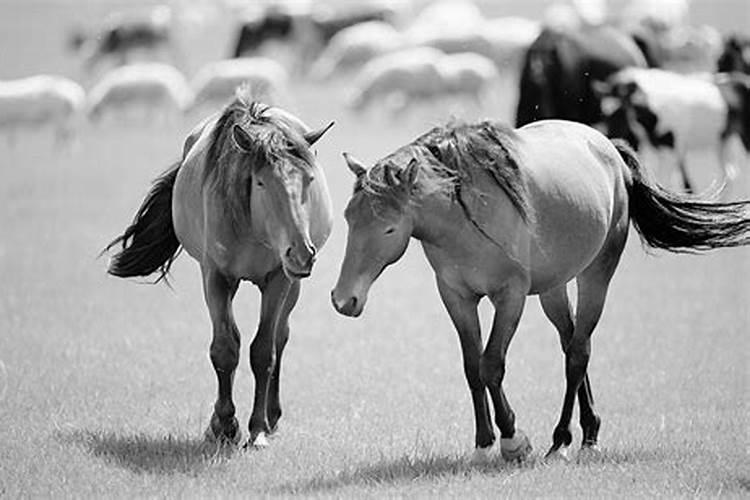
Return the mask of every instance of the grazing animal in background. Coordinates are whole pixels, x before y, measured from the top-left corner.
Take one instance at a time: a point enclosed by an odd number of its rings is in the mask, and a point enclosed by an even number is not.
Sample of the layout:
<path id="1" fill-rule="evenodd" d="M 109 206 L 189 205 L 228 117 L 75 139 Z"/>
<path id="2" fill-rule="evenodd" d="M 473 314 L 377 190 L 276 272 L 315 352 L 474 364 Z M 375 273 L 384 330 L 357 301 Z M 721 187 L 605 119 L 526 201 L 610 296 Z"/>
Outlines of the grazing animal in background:
<path id="1" fill-rule="evenodd" d="M 31 129 L 49 126 L 54 128 L 56 143 L 64 143 L 70 140 L 81 117 L 85 103 L 85 93 L 82 87 L 74 81 L 60 76 L 50 75 L 38 75 L 20 79 L 0 81 L 0 132 L 6 134 L 9 144 L 14 144 L 16 133 L 21 129 Z"/>
<path id="2" fill-rule="evenodd" d="M 191 83 L 192 90 L 194 94 L 192 109 L 204 107 L 212 108 L 219 108 L 224 106 L 234 98 L 237 88 L 244 85 L 248 86 L 253 95 L 253 99 L 272 104 L 276 104 L 285 96 L 288 83 L 288 75 L 286 69 L 280 64 L 272 59 L 261 57 L 238 58 L 208 63 L 197 72 Z"/>
<path id="3" fill-rule="evenodd" d="M 262 294 L 260 320 L 257 333 L 250 347 L 250 362 L 256 383 L 247 446 L 264 447 L 268 445 L 267 436 L 275 431 L 282 412 L 279 396 L 280 369 L 283 352 L 289 336 L 288 318 L 298 299 L 301 279 L 310 275 L 316 255 L 328 238 L 332 223 L 331 204 L 323 171 L 316 162 L 311 148 L 329 127 L 313 132 L 296 117 L 280 109 L 249 102 L 241 95 L 220 113 L 207 119 L 192 132 L 186 141 L 182 160 L 157 179 L 129 227 L 106 248 L 120 247 L 110 262 L 109 274 L 120 277 L 157 275 L 157 281 L 166 276 L 170 266 L 182 248 L 200 264 L 204 293 L 213 328 L 210 356 L 218 379 L 218 396 L 206 435 L 207 440 L 238 443 L 241 437 L 232 396 L 234 374 L 239 361 L 240 335 L 232 313 L 232 301 L 241 281 L 249 281 L 258 286 Z"/>
<path id="4" fill-rule="evenodd" d="M 736 167 L 728 161 L 727 142 L 734 135 L 738 135 L 746 150 L 750 152 L 750 78 L 741 75 L 691 76 L 653 68 L 627 68 L 611 76 L 606 83 L 596 85 L 605 109 L 605 127 L 609 137 L 623 138 L 636 150 L 645 142 L 656 148 L 670 148 L 675 152 L 684 187 L 689 191 L 694 191 L 686 167 L 686 156 L 689 151 L 712 149 L 716 151 L 725 182 L 731 182 L 737 175 Z"/>
<path id="5" fill-rule="evenodd" d="M 734 34 L 726 38 L 724 42 L 723 50 L 717 61 L 717 71 L 722 72 L 739 72 L 750 76 L 750 37 L 738 34 Z"/>
<path id="6" fill-rule="evenodd" d="M 242 24 L 236 41 L 234 45 L 233 57 L 238 58 L 248 55 L 254 55 L 261 47 L 265 43 L 272 40 L 281 41 L 287 41 L 293 35 L 294 19 L 293 14 L 275 9 L 269 9 L 260 15 L 247 20 Z"/>
<path id="7" fill-rule="evenodd" d="M 453 54 L 446 54 L 438 60 L 438 70 L 441 76 L 441 93 L 459 97 L 468 97 L 477 104 L 481 105 L 487 95 L 499 81 L 500 73 L 492 60 L 476 53 L 457 53 Z"/>
<path id="8" fill-rule="evenodd" d="M 690 252 L 750 244 L 750 202 L 712 203 L 665 190 L 649 180 L 635 153 L 622 141 L 611 141 L 592 127 L 569 121 L 551 120 L 537 122 L 515 130 L 492 121 L 437 127 L 377 162 L 370 170 L 345 153 L 348 166 L 356 176 L 354 192 L 344 212 L 348 225 L 347 243 L 339 277 L 330 297 L 337 312 L 354 318 L 363 312 L 371 285 L 386 268 L 403 256 L 411 237 L 418 239 L 436 276 L 439 294 L 459 335 L 466 376 L 473 400 L 476 428 L 476 458 L 485 458 L 496 439 L 486 394 L 489 390 L 500 435 L 500 451 L 507 461 L 526 457 L 532 448 L 528 438 L 516 425 L 516 418 L 502 387 L 508 347 L 515 333 L 528 295 L 539 295 L 544 313 L 558 330 L 565 358 L 566 385 L 562 409 L 547 458 L 566 457 L 572 436 L 569 425 L 577 396 L 583 435 L 580 457 L 596 453 L 601 420 L 595 411 L 588 371 L 592 334 L 603 310 L 608 287 L 619 261 L 632 222 L 645 245 L 677 252 Z M 480 299 L 488 296 L 495 308 L 494 322 L 484 349 L 477 309 Z M 577 280 L 577 298 L 573 315 L 565 284 Z"/>
<path id="9" fill-rule="evenodd" d="M 184 76 L 174 67 L 160 63 L 135 63 L 113 69 L 104 75 L 89 91 L 87 108 L 89 118 L 97 122 L 104 114 L 131 115 L 136 112 L 151 118 L 157 115 L 164 117 L 184 112 L 192 101 L 192 93 Z"/>
<path id="10" fill-rule="evenodd" d="M 363 111 L 374 102 L 388 98 L 396 98 L 400 101 L 394 109 L 398 111 L 419 100 L 431 99 L 443 91 L 442 78 L 438 65 L 444 54 L 436 49 L 423 47 L 403 50 L 376 58 L 367 63 L 355 77 L 353 93 L 348 102 L 349 106 L 357 111 Z"/>
<path id="11" fill-rule="evenodd" d="M 398 50 L 404 47 L 404 38 L 392 25 L 379 21 L 371 21 L 344 28 L 334 36 L 320 55 L 310 70 L 310 77 L 316 80 L 323 80 L 339 74 L 360 69 L 363 65 L 375 58 Z"/>
<path id="12" fill-rule="evenodd" d="M 106 59 L 111 59 L 118 65 L 124 65 L 131 61 L 132 54 L 139 50 L 146 50 L 155 53 L 166 50 L 178 63 L 180 58 L 174 43 L 172 32 L 172 17 L 170 8 L 166 6 L 159 6 L 150 11 L 145 17 L 128 17 L 118 14 L 109 17 L 98 30 L 89 34 L 79 31 L 72 34 L 70 40 L 70 46 L 75 50 L 84 53 L 84 69 L 89 72 Z"/>
<path id="13" fill-rule="evenodd" d="M 612 27 L 606 26 L 583 26 L 576 31 L 544 29 L 530 47 L 524 60 L 519 87 L 520 92 L 516 116 L 516 125 L 520 126 L 540 119 L 557 118 L 575 121 L 591 125 L 602 121 L 601 103 L 593 88 L 592 81 L 602 81 L 618 70 L 628 67 L 646 67 L 646 60 L 636 44 L 629 36 Z"/>

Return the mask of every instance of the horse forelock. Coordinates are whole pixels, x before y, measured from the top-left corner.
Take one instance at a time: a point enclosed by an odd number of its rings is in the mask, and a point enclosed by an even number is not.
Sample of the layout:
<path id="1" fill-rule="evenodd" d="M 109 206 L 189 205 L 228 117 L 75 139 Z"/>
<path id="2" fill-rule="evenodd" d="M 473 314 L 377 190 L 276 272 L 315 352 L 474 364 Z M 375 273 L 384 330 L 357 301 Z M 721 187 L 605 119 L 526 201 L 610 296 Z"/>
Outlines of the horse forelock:
<path id="1" fill-rule="evenodd" d="M 467 217 L 476 225 L 476 221 L 461 199 L 461 191 L 476 188 L 478 171 L 489 175 L 508 197 L 524 221 L 529 222 L 532 217 L 526 184 L 521 166 L 521 158 L 516 145 L 519 139 L 512 127 L 495 122 L 486 121 L 475 124 L 453 124 L 434 128 L 380 161 L 355 182 L 355 194 L 361 192 L 379 202 L 391 206 L 401 206 L 406 202 L 418 202 L 422 197 L 433 194 L 442 195 L 461 205 Z M 420 171 L 414 189 L 407 193 L 387 182 L 386 169 L 397 172 L 406 168 L 414 159 Z"/>
<path id="2" fill-rule="evenodd" d="M 297 168 L 309 174 L 315 163 L 303 134 L 277 114 L 269 113 L 270 107 L 262 103 L 250 101 L 246 94 L 239 92 L 234 101 L 226 107 L 217 121 L 210 139 L 203 175 L 203 186 L 209 185 L 216 191 L 225 196 L 235 226 L 249 217 L 250 207 L 250 179 L 261 169 L 278 169 L 278 173 L 282 178 L 286 178 L 286 168 Z M 242 127 L 251 139 L 251 143 L 246 145 L 249 149 L 243 152 L 235 146 L 231 131 L 234 124 Z"/>

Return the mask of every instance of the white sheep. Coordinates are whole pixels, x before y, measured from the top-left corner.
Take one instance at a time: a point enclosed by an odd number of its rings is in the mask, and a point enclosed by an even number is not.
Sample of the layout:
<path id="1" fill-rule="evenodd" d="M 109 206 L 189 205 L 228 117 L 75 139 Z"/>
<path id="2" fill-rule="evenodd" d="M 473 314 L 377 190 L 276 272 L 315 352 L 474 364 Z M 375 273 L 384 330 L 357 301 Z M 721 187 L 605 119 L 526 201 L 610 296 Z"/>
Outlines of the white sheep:
<path id="1" fill-rule="evenodd" d="M 441 93 L 459 97 L 468 97 L 476 103 L 481 104 L 489 91 L 499 82 L 499 73 L 493 61 L 481 55 L 473 53 L 445 54 L 438 62 L 438 69 L 442 79 L 442 88 Z"/>
<path id="2" fill-rule="evenodd" d="M 442 77 L 438 68 L 439 60 L 445 55 L 440 51 L 432 48 L 423 47 L 408 49 L 379 57 L 367 63 L 355 78 L 354 90 L 348 101 L 349 106 L 355 110 L 362 111 L 375 101 L 385 99 L 400 99 L 403 103 L 398 106 L 403 109 L 409 101 L 433 97 L 442 91 Z"/>
<path id="3" fill-rule="evenodd" d="M 74 81 L 60 76 L 48 75 L 38 75 L 26 78 L 0 81 L 0 131 L 6 133 L 10 144 L 14 143 L 16 130 L 21 129 L 31 129 L 50 125 L 54 129 L 57 142 L 66 142 L 72 137 L 84 107 L 85 93 L 82 87 Z"/>
<path id="4" fill-rule="evenodd" d="M 371 21 L 362 23 L 343 29 L 333 37 L 313 66 L 310 72 L 311 79 L 323 80 L 337 74 L 358 69 L 374 58 L 398 50 L 404 46 L 404 37 L 390 24 L 379 21 Z"/>
<path id="5" fill-rule="evenodd" d="M 131 115 L 136 111 L 151 118 L 158 115 L 163 118 L 183 112 L 192 103 L 192 93 L 183 74 L 172 66 L 161 63 L 135 63 L 114 69 L 107 73 L 90 89 L 88 101 L 88 117 L 93 120 L 98 120 L 105 114 Z"/>
<path id="6" fill-rule="evenodd" d="M 236 89 L 243 85 L 249 85 L 254 97 L 269 104 L 274 104 L 286 95 L 286 91 L 288 84 L 288 74 L 286 69 L 279 63 L 271 59 L 263 57 L 249 57 L 212 62 L 202 67 L 190 83 L 194 93 L 193 110 L 204 107 L 215 108 L 221 107 L 234 98 Z"/>

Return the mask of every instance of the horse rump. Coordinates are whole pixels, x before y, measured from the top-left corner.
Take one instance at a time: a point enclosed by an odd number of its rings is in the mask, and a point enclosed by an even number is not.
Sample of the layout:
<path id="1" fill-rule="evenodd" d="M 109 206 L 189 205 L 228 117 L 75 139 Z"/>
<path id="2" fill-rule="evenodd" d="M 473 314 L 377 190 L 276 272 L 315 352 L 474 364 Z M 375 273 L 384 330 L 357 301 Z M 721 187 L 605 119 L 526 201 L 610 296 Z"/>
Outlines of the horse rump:
<path id="1" fill-rule="evenodd" d="M 631 172 L 631 181 L 628 186 L 629 192 L 629 217 L 644 243 L 653 248 L 659 248 L 675 252 L 690 252 L 711 250 L 717 248 L 741 246 L 750 244 L 750 201 L 743 201 L 720 203 L 668 191 L 649 178 L 646 171 L 641 165 L 634 150 L 623 140 L 613 139 L 612 142 Z"/>
<path id="2" fill-rule="evenodd" d="M 147 276 L 158 272 L 158 276 L 153 283 L 157 283 L 166 277 L 173 262 L 179 254 L 180 245 L 174 229 L 172 215 L 172 194 L 180 163 L 176 163 L 156 179 L 137 212 L 132 222 L 123 233 L 107 245 L 103 252 L 109 251 L 114 247 L 122 247 L 111 259 L 108 269 L 109 274 L 119 277 Z"/>

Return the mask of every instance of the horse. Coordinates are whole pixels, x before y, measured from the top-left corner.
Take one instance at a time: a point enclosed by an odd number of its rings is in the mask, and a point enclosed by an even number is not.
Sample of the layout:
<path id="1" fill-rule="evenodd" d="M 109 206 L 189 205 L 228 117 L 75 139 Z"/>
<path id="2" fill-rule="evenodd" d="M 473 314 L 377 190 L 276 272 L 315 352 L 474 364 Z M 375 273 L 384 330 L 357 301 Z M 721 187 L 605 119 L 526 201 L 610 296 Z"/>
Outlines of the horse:
<path id="1" fill-rule="evenodd" d="M 587 368 L 590 357 L 590 339 L 602 312 L 609 284 L 623 252 L 631 220 L 646 246 L 678 252 L 692 252 L 750 244 L 750 201 L 727 203 L 710 202 L 665 190 L 649 178 L 634 152 L 624 141 L 610 140 L 592 127 L 564 120 L 542 120 L 517 129 L 492 121 L 436 127 L 380 160 L 370 169 L 345 152 L 347 166 L 356 176 L 354 191 L 345 210 L 348 232 L 345 253 L 331 299 L 335 310 L 353 318 L 362 314 L 371 285 L 386 268 L 400 259 L 412 237 L 420 241 L 427 259 L 435 273 L 438 291 L 458 334 L 475 414 L 475 458 L 486 459 L 496 438 L 487 399 L 488 390 L 494 406 L 502 456 L 507 460 L 523 459 L 532 451 L 529 437 L 515 425 L 515 415 L 502 387 L 507 350 L 516 330 L 528 295 L 539 295 L 543 311 L 557 329 L 565 356 L 566 387 L 562 409 L 546 458 L 567 458 L 571 442 L 570 421 L 577 394 L 583 435 L 580 458 L 598 453 L 598 436 L 601 420 L 595 409 Z M 494 322 L 484 351 L 477 311 L 478 301 L 487 295 L 495 307 Z M 575 278 L 577 285 L 576 310 L 573 314 L 565 285 Z"/>
<path id="2" fill-rule="evenodd" d="M 636 43 L 626 34 L 611 26 L 593 26 L 585 25 L 576 30 L 561 30 L 545 28 L 529 48 L 524 59 L 519 85 L 519 98 L 516 115 L 516 126 L 521 126 L 536 120 L 554 118 L 572 120 L 591 125 L 602 120 L 600 102 L 592 87 L 592 81 L 602 81 L 620 69 L 631 66 L 647 67 L 647 61 Z"/>
<path id="3" fill-rule="evenodd" d="M 689 150 L 710 149 L 716 151 L 723 175 L 723 182 L 730 183 L 737 175 L 737 168 L 727 159 L 728 142 L 731 137 L 738 136 L 746 152 L 750 152 L 750 76 L 734 73 L 720 74 L 712 76 L 696 75 L 685 75 L 654 68 L 626 68 L 613 75 L 605 82 L 594 82 L 595 91 L 600 94 L 604 111 L 604 127 L 608 136 L 626 139 L 633 148 L 638 150 L 641 142 L 646 142 L 656 148 L 668 148 L 674 151 L 683 186 L 690 193 L 694 189 L 688 175 L 685 158 Z"/>
<path id="4" fill-rule="evenodd" d="M 182 248 L 200 264 L 204 294 L 213 329 L 210 356 L 218 381 L 218 395 L 205 437 L 208 441 L 237 444 L 241 439 L 232 396 L 233 379 L 239 356 L 240 334 L 232 313 L 232 301 L 241 281 L 250 281 L 260 289 L 262 297 L 258 331 L 250 347 L 250 362 L 256 383 L 252 413 L 248 426 L 250 435 L 245 447 L 262 448 L 268 446 L 268 436 L 275 432 L 282 412 L 279 396 L 279 380 L 282 355 L 289 336 L 288 318 L 300 295 L 300 280 L 310 276 L 317 253 L 328 239 L 332 225 L 331 203 L 324 174 L 310 149 L 332 125 L 312 131 L 297 117 L 283 110 L 247 100 L 242 93 L 232 103 L 197 126 L 186 139 L 181 160 L 159 176 L 137 212 L 133 221 L 105 250 L 118 247 L 107 272 L 117 277 L 156 276 L 155 282 L 165 279 L 174 260 Z"/>

